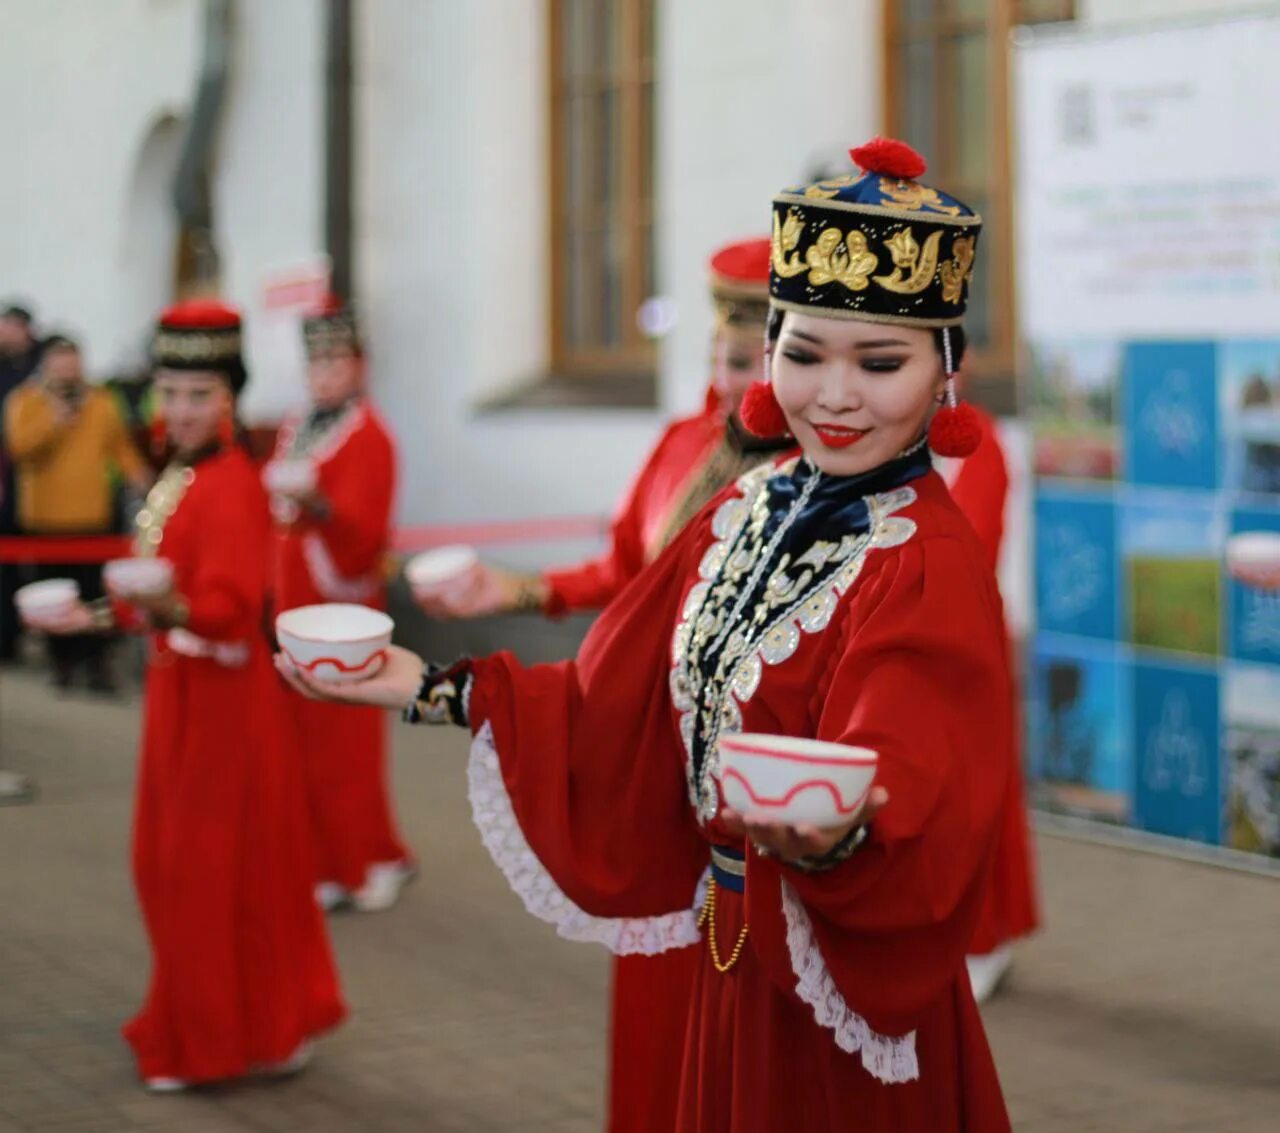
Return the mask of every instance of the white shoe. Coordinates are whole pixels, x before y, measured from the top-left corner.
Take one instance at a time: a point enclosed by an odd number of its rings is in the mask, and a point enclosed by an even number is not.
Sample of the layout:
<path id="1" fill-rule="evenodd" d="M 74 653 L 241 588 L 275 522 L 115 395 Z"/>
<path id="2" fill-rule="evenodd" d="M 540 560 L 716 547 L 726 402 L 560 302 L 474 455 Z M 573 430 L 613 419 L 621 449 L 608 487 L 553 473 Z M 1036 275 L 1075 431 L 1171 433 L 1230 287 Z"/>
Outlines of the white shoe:
<path id="1" fill-rule="evenodd" d="M 405 885 L 416 876 L 416 868 L 408 862 L 374 863 L 367 871 L 365 884 L 353 894 L 353 903 L 356 909 L 362 912 L 373 912 L 389 910 L 396 904 Z"/>
<path id="2" fill-rule="evenodd" d="M 966 965 L 971 986 L 975 1000 L 980 1004 L 986 1002 L 996 992 L 1011 966 L 1013 955 L 1012 946 L 1005 945 L 988 954 L 966 956 Z"/>
<path id="3" fill-rule="evenodd" d="M 186 1080 L 170 1077 L 152 1077 L 144 1080 L 144 1089 L 150 1093 L 160 1094 L 181 1092 L 187 1089 L 189 1084 Z"/>
<path id="4" fill-rule="evenodd" d="M 330 912 L 342 907 L 349 903 L 351 895 L 346 888 L 335 882 L 326 881 L 316 884 L 314 891 L 314 898 L 318 906 L 325 912 Z"/>
<path id="5" fill-rule="evenodd" d="M 292 1076 L 304 1070 L 310 1063 L 314 1055 L 314 1044 L 309 1040 L 303 1040 L 291 1055 L 279 1062 L 261 1066 L 258 1072 L 266 1076 L 277 1078 Z"/>

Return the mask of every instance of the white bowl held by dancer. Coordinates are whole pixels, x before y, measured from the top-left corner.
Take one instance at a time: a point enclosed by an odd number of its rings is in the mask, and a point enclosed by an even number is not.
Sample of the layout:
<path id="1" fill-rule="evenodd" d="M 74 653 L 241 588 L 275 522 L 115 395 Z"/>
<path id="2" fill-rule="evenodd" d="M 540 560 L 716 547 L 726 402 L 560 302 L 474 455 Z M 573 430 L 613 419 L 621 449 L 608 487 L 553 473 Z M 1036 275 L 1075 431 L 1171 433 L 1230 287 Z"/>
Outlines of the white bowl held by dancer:
<path id="1" fill-rule="evenodd" d="M 69 614 L 76 608 L 80 595 L 79 584 L 73 579 L 54 578 L 29 584 L 18 589 L 14 594 L 14 602 L 23 621 L 37 628 L 42 624 L 57 620 Z"/>
<path id="2" fill-rule="evenodd" d="M 279 614 L 274 623 L 281 648 L 295 666 L 318 680 L 345 683 L 356 682 L 373 676 L 382 668 L 395 624 L 386 613 L 355 604 L 331 603 L 296 608 Z"/>
<path id="3" fill-rule="evenodd" d="M 454 595 L 462 591 L 475 575 L 480 561 L 476 549 L 466 545 L 448 545 L 422 552 L 409 560 L 404 569 L 405 576 L 415 597 L 422 599 Z"/>
<path id="4" fill-rule="evenodd" d="M 740 813 L 755 815 L 786 824 L 809 824 L 823 829 L 848 825 L 860 810 L 873 784 L 878 760 L 877 753 L 869 749 L 798 737 L 745 733 L 722 737 L 719 742 L 721 789 L 725 803 Z"/>
<path id="5" fill-rule="evenodd" d="M 315 488 L 317 481 L 317 468 L 312 460 L 304 458 L 273 460 L 265 466 L 262 475 L 264 485 L 270 493 L 295 497 L 308 495 Z"/>
<path id="6" fill-rule="evenodd" d="M 1237 533 L 1229 538 L 1226 545 L 1226 560 L 1229 574 L 1242 584 L 1260 589 L 1280 589 L 1280 532 L 1259 531 Z"/>
<path id="7" fill-rule="evenodd" d="M 112 560 L 103 565 L 103 582 L 109 593 L 126 600 L 135 597 L 151 597 L 167 594 L 173 587 L 173 565 L 168 559 L 154 557 L 135 557 Z"/>

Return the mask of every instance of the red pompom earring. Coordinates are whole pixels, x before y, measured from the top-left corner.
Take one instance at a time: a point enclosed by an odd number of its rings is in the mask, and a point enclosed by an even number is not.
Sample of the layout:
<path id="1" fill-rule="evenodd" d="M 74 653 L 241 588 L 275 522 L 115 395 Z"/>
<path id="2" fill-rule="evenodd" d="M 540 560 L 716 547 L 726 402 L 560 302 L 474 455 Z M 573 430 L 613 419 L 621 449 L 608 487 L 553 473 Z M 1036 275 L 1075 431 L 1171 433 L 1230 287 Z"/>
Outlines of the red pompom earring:
<path id="1" fill-rule="evenodd" d="M 148 437 L 151 454 L 155 460 L 160 460 L 165 456 L 168 446 L 167 430 L 164 416 L 160 411 L 156 410 L 148 427 Z"/>
<path id="2" fill-rule="evenodd" d="M 955 376 L 949 327 L 942 329 L 943 360 L 946 377 L 946 384 L 943 404 L 935 413 L 928 430 L 928 441 L 930 449 L 939 456 L 961 458 L 972 455 L 979 445 L 982 433 L 979 418 L 971 406 L 958 400 L 955 387 Z"/>
<path id="3" fill-rule="evenodd" d="M 746 431 L 759 438 L 770 439 L 791 435 L 789 425 L 771 384 L 770 354 L 766 351 L 765 362 L 766 379 L 752 383 L 745 392 L 738 413 L 739 419 Z"/>

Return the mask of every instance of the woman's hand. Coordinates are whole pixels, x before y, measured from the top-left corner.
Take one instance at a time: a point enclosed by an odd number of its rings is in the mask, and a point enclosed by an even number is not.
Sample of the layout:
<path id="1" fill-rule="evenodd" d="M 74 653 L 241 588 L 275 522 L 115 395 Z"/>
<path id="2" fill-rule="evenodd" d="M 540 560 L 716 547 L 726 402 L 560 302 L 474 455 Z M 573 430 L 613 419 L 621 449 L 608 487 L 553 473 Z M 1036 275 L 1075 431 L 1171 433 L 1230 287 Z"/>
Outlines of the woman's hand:
<path id="1" fill-rule="evenodd" d="M 158 594 L 141 594 L 125 592 L 118 595 L 120 600 L 144 614 L 151 625 L 161 628 L 179 625 L 186 619 L 187 607 L 182 597 L 172 590 Z"/>
<path id="2" fill-rule="evenodd" d="M 55 636 L 76 635 L 95 632 L 98 628 L 90 608 L 82 602 L 77 602 L 74 607 L 57 617 L 32 620 L 23 617 L 23 622 L 29 628 Z"/>
<path id="3" fill-rule="evenodd" d="M 296 666 L 284 652 L 277 653 L 274 658 L 276 668 L 286 682 L 296 691 L 309 699 L 378 707 L 400 711 L 413 700 L 422 683 L 424 662 L 410 650 L 396 646 L 390 646 L 381 669 L 374 675 L 358 682 L 340 683 L 317 679 Z"/>
<path id="4" fill-rule="evenodd" d="M 785 860 L 795 861 L 799 859 L 821 857 L 829 852 L 858 826 L 867 825 L 889 802 L 888 790 L 877 785 L 870 791 L 866 800 L 850 822 L 840 827 L 822 828 L 804 824 L 790 825 L 772 821 L 758 814 L 743 815 L 725 806 L 720 812 L 719 820 L 730 832 L 747 838 L 760 850 Z"/>
<path id="5" fill-rule="evenodd" d="M 540 578 L 532 578 L 480 563 L 470 570 L 465 579 L 428 590 L 414 591 L 414 598 L 421 609 L 431 617 L 441 620 L 476 618 L 538 607 L 546 600 L 545 585 Z"/>

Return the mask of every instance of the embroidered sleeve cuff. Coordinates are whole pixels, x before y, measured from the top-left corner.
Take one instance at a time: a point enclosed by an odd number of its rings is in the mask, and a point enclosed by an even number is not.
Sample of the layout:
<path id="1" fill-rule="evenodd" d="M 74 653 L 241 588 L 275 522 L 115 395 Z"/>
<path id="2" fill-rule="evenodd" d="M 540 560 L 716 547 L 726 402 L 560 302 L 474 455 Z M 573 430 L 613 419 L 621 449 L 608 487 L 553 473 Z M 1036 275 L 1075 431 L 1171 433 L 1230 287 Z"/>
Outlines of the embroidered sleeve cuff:
<path id="1" fill-rule="evenodd" d="M 850 858 L 865 842 L 869 833 L 869 825 L 859 825 L 853 829 L 825 854 L 792 860 L 787 863 L 802 871 L 810 873 L 822 872 L 832 869 Z"/>
<path id="2" fill-rule="evenodd" d="M 422 681 L 413 699 L 404 709 L 402 717 L 406 723 L 451 724 L 467 728 L 469 721 L 468 712 L 473 675 L 470 658 L 461 658 L 447 669 L 430 662 L 424 667 Z"/>

